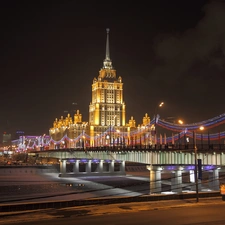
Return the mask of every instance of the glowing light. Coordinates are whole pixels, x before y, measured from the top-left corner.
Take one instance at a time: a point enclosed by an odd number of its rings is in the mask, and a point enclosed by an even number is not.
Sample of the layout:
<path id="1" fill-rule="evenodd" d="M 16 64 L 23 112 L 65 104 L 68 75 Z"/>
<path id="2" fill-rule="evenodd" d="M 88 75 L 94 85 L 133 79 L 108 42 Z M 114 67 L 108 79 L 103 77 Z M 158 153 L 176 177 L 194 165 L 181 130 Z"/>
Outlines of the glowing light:
<path id="1" fill-rule="evenodd" d="M 188 143 L 190 137 L 191 139 L 193 134 L 192 132 L 193 130 L 198 131 L 202 130 L 206 127 L 207 129 L 218 126 L 225 123 L 225 113 L 210 119 L 203 121 L 195 123 L 189 124 L 177 124 L 171 123 L 158 119 L 157 125 L 168 130 L 176 131 L 177 133 L 172 135 L 172 137 L 166 137 L 166 142 L 171 142 L 172 138 L 175 141 L 182 137 L 187 136 L 186 137 Z M 44 134 L 40 136 L 20 136 L 20 139 L 13 141 L 12 142 L 19 146 L 19 149 L 34 148 L 39 146 L 38 141 L 40 137 L 43 138 L 43 146 L 49 146 L 50 143 L 56 145 L 62 143 L 66 141 L 72 141 L 69 137 L 65 135 L 62 139 L 57 141 L 53 140 L 50 136 Z M 196 140 L 208 140 L 209 137 L 211 141 L 212 140 L 216 140 L 220 139 L 225 138 L 225 131 L 213 134 L 200 134 L 196 133 Z M 101 133 L 96 135 L 94 139 L 104 138 L 105 139 L 109 139 L 110 128 Z M 76 143 L 82 138 L 86 141 L 90 140 L 90 136 L 84 132 L 72 140 Z M 139 129 L 130 132 L 130 136 L 136 136 L 142 132 L 143 132 L 143 129 Z M 154 119 L 146 126 L 152 129 L 154 128 Z M 126 139 L 129 135 L 125 132 L 121 132 Z M 22 140 L 29 140 L 29 142 L 25 144 L 21 143 Z M 85 127 L 88 123 L 85 123 L 83 126 Z M 140 140 L 136 140 L 136 144 Z M 159 104 L 162 106 L 164 103 Z"/>
<path id="2" fill-rule="evenodd" d="M 199 130 L 200 128 L 200 130 L 204 130 L 204 126 L 200 126 Z"/>
<path id="3" fill-rule="evenodd" d="M 179 124 L 183 124 L 183 121 L 182 120 L 178 120 L 178 122 Z"/>

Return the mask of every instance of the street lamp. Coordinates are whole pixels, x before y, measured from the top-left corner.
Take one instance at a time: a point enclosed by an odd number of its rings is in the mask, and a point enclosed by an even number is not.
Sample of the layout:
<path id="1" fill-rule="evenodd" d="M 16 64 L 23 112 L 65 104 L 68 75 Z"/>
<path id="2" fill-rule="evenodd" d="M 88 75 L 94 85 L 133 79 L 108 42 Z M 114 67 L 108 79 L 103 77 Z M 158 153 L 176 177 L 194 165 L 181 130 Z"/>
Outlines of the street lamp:
<path id="1" fill-rule="evenodd" d="M 201 131 L 204 130 L 204 126 L 200 126 L 200 128 L 199 128 Z"/>
<path id="2" fill-rule="evenodd" d="M 179 119 L 178 122 L 179 124 L 183 124 L 183 121 Z"/>
<path id="3" fill-rule="evenodd" d="M 85 150 L 86 149 L 85 140 L 85 136 L 84 135 L 82 136 L 83 140 L 83 149 Z"/>
<path id="4" fill-rule="evenodd" d="M 196 193 L 196 202 L 199 202 L 199 198 L 198 185 L 198 170 L 197 155 L 197 151 L 196 138 L 196 134 L 194 130 L 193 133 L 194 147 L 195 163 L 195 177 Z M 205 127 L 201 126 L 199 128 L 201 131 L 205 129 L 203 128 Z"/>
<path id="5" fill-rule="evenodd" d="M 97 134 L 97 149 L 99 146 L 99 134 Z"/>
<path id="6" fill-rule="evenodd" d="M 198 183 L 197 172 L 198 174 L 197 165 L 197 153 L 196 138 L 196 134 L 194 130 L 193 132 L 193 138 L 194 144 L 194 148 L 195 168 L 194 174 L 195 178 L 196 194 L 196 202 L 199 202 L 199 198 L 198 187 Z"/>
<path id="7" fill-rule="evenodd" d="M 186 143 L 187 142 L 186 137 L 186 129 L 184 129 L 184 142 L 185 150 L 187 148 Z M 178 122 L 177 120 L 178 124 L 183 125 L 184 124 L 183 120 L 179 119 L 178 118 Z M 180 133 L 178 134 L 179 138 L 178 141 L 179 147 L 180 149 L 180 144 L 182 144 L 182 140 L 180 140 Z"/>
<path id="8" fill-rule="evenodd" d="M 156 117 L 157 117 L 156 111 L 157 113 L 157 108 L 160 107 L 162 107 L 164 104 L 164 102 L 161 102 L 160 104 L 156 106 L 155 110 L 154 114 L 155 113 L 154 117 L 155 117 L 154 127 L 155 129 L 155 145 L 157 145 L 157 138 L 156 125 L 157 121 L 156 123 L 157 119 Z"/>
<path id="9" fill-rule="evenodd" d="M 117 144 L 117 149 L 121 143 L 120 136 L 120 130 L 118 128 L 116 131 L 117 136 L 116 134 Z"/>
<path id="10" fill-rule="evenodd" d="M 110 139 L 109 144 L 110 142 L 110 148 L 111 146 L 112 142 L 111 144 L 112 134 L 112 130 L 111 132 L 112 126 L 112 121 L 110 116 Z M 116 116 L 117 115 L 114 115 L 113 120 L 115 120 Z"/>
<path id="11" fill-rule="evenodd" d="M 201 132 L 201 149 L 203 149 L 203 134 Z M 202 132 L 204 130 L 204 126 L 200 126 L 199 130 L 200 129 Z"/>
<path id="12" fill-rule="evenodd" d="M 178 133 L 178 145 L 180 150 L 180 147 L 182 143 L 180 136 L 180 133 Z M 178 119 L 177 123 L 178 121 L 178 124 L 183 125 L 184 122 L 182 121 L 184 120 Z M 187 135 L 184 135 L 184 145 L 186 141 L 185 139 L 186 137 L 185 136 Z"/>
<path id="13" fill-rule="evenodd" d="M 144 127 L 144 137 L 145 149 L 147 149 L 147 148 L 148 142 L 147 144 L 148 140 L 148 132 L 146 124 Z"/>
<path id="14" fill-rule="evenodd" d="M 83 144 L 82 142 L 83 148 L 84 150 L 85 148 L 85 143 L 84 145 L 85 139 L 85 133 L 86 127 L 88 123 L 87 121 L 86 123 L 85 123 L 81 125 L 82 127 L 82 140 Z"/>

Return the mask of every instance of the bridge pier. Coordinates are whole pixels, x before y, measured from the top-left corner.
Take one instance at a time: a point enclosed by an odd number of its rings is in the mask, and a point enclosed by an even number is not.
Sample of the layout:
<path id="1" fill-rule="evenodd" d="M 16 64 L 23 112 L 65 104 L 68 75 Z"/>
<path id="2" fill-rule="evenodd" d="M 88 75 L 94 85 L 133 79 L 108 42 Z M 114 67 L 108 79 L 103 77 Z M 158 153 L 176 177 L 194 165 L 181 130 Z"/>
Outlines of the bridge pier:
<path id="1" fill-rule="evenodd" d="M 74 174 L 78 174 L 79 172 L 79 166 L 80 160 L 76 160 L 73 166 L 73 172 Z"/>
<path id="2" fill-rule="evenodd" d="M 190 178 L 190 182 L 192 183 L 191 188 L 192 191 L 196 191 L 196 187 L 195 176 L 195 171 L 194 170 L 190 170 L 189 172 Z M 201 191 L 202 190 L 202 186 L 201 181 L 202 180 L 198 179 L 198 191 Z"/>
<path id="3" fill-rule="evenodd" d="M 126 174 L 125 169 L 125 161 L 115 162 L 115 160 L 106 160 L 108 161 L 102 160 L 94 160 L 90 159 L 85 161 L 83 161 L 79 159 L 73 160 L 73 167 L 72 172 L 67 172 L 67 159 L 61 159 L 60 162 L 60 175 L 58 176 L 67 176 L 86 175 L 124 175 Z M 86 164 L 83 167 L 83 171 L 80 171 L 80 163 Z M 116 163 L 116 168 L 115 166 Z"/>
<path id="4" fill-rule="evenodd" d="M 120 166 L 120 173 L 125 175 L 126 174 L 125 169 L 125 161 L 121 161 Z"/>
<path id="5" fill-rule="evenodd" d="M 109 165 L 109 172 L 112 173 L 114 172 L 114 168 L 115 164 L 114 166 L 114 161 L 113 159 Z"/>
<path id="6" fill-rule="evenodd" d="M 220 190 L 219 174 L 219 170 L 217 169 L 210 171 L 209 174 L 209 180 L 208 184 L 210 189 L 218 191 L 219 190 Z"/>
<path id="7" fill-rule="evenodd" d="M 179 170 L 177 170 L 173 172 L 171 173 L 173 173 L 173 177 L 171 179 L 171 191 L 174 192 L 182 193 L 182 172 L 179 168 Z"/>
<path id="8" fill-rule="evenodd" d="M 66 161 L 68 160 L 60 160 L 60 173 L 62 174 L 66 174 Z"/>
<path id="9" fill-rule="evenodd" d="M 195 183 L 195 177 L 194 170 L 190 170 L 189 172 L 190 180 L 191 183 Z"/>
<path id="10" fill-rule="evenodd" d="M 98 171 L 99 173 L 103 173 L 103 164 L 104 160 L 100 160 L 99 163 L 98 167 Z"/>
<path id="11" fill-rule="evenodd" d="M 155 169 L 153 166 L 150 166 L 150 194 L 157 193 L 161 193 L 161 172 L 160 168 L 156 167 Z"/>
<path id="12" fill-rule="evenodd" d="M 166 165 L 156 166 L 150 165 L 146 167 L 150 172 L 150 194 L 153 193 L 159 193 L 162 191 L 161 184 L 161 175 L 162 171 L 166 171 L 172 173 L 170 181 L 171 181 L 171 191 L 173 192 L 182 193 L 183 189 L 183 182 L 182 173 L 185 171 L 189 171 L 190 175 L 190 181 L 191 185 L 189 185 L 192 191 L 196 191 L 195 179 L 194 172 L 194 165 L 193 167 L 192 165 L 190 170 L 190 166 L 175 166 L 177 165 L 167 166 Z M 213 186 L 214 184 L 215 188 L 219 188 L 219 183 L 214 183 L 219 179 L 215 179 L 219 176 L 214 171 L 212 179 L 212 180 L 214 180 Z M 202 186 L 201 181 L 202 180 L 198 179 L 198 190 L 200 191 L 202 190 Z"/>
<path id="13" fill-rule="evenodd" d="M 91 174 L 92 170 L 91 172 L 92 162 L 92 160 L 88 160 L 87 164 L 86 162 L 86 168 L 85 166 L 86 173 L 87 175 Z"/>

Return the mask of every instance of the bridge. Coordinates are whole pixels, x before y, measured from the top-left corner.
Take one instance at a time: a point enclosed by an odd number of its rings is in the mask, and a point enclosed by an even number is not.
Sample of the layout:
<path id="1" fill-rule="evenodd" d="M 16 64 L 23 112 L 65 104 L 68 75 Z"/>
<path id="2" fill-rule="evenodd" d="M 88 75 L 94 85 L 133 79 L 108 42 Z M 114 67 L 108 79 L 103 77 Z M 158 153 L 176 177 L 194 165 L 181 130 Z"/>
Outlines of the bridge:
<path id="1" fill-rule="evenodd" d="M 63 177 L 72 176 L 108 175 L 126 175 L 125 162 L 131 162 L 142 163 L 149 170 L 150 182 L 150 190 L 154 190 L 154 194 L 161 192 L 161 177 L 162 173 L 169 173 L 173 174 L 171 181 L 171 190 L 178 192 L 182 192 L 182 173 L 189 173 L 190 180 L 193 184 L 192 189 L 198 188 L 201 190 L 202 173 L 208 173 L 208 186 L 213 190 L 219 190 L 220 186 L 220 182 L 219 178 L 221 173 L 225 172 L 225 145 L 219 145 L 170 145 L 140 146 L 131 147 L 104 147 L 76 149 L 71 148 L 46 150 L 42 151 L 29 151 L 29 157 L 37 157 L 46 159 L 53 158 L 58 158 L 60 165 L 60 171 L 59 176 Z M 72 169 L 67 169 L 69 165 L 72 165 Z M 197 186 L 193 185 L 196 184 L 197 176 L 198 178 Z"/>
<path id="2" fill-rule="evenodd" d="M 225 113 L 210 119 L 196 123 L 188 124 L 177 124 L 164 121 L 160 119 L 158 115 L 147 125 L 131 132 L 124 132 L 116 133 L 116 126 L 111 126 L 95 136 L 91 137 L 83 131 L 77 137 L 69 138 L 66 134 L 61 140 L 53 140 L 50 136 L 30 137 L 22 137 L 18 143 L 18 150 L 27 151 L 28 155 L 45 159 L 52 158 L 56 158 L 60 164 L 60 171 L 59 176 L 101 175 L 112 175 L 116 174 L 125 175 L 125 162 L 133 162 L 142 163 L 149 170 L 150 178 L 150 182 L 153 187 L 151 189 L 159 193 L 161 189 L 160 182 L 162 173 L 166 172 L 175 174 L 171 180 L 172 188 L 180 191 L 182 188 L 182 173 L 190 173 L 190 181 L 194 183 L 198 180 L 196 187 L 201 185 L 202 175 L 203 171 L 208 173 L 208 180 L 212 189 L 219 190 L 219 174 L 224 171 L 225 163 L 225 143 L 221 143 L 225 136 L 225 131 L 214 133 L 209 133 L 209 129 L 219 126 L 225 123 Z M 167 136 L 166 134 L 157 136 L 156 131 L 156 126 L 168 131 L 172 131 L 172 136 Z M 199 129 L 204 127 L 207 133 Z"/>
<path id="3" fill-rule="evenodd" d="M 155 148 L 159 146 L 159 148 L 170 147 L 175 148 L 178 144 L 178 148 L 182 148 L 182 143 L 186 149 L 194 147 L 190 145 L 201 144 L 198 148 L 203 148 L 205 144 L 209 148 L 214 149 L 216 144 L 219 149 L 224 148 L 225 142 L 225 131 L 221 131 L 222 128 L 217 128 L 218 133 L 212 133 L 210 130 L 225 123 L 225 113 L 210 119 L 196 123 L 188 124 L 180 124 L 172 123 L 159 119 L 159 115 L 147 124 L 134 130 L 129 133 L 124 131 L 117 132 L 117 126 L 112 126 L 106 127 L 93 137 L 91 136 L 83 130 L 76 136 L 70 136 L 64 135 L 61 139 L 61 135 L 56 141 L 48 135 L 36 136 L 21 136 L 20 139 L 12 141 L 13 146 L 16 146 L 14 150 L 20 151 L 47 149 L 73 148 L 104 147 L 108 146 L 113 147 L 117 147 L 122 146 L 122 148 L 127 147 L 131 148 L 140 146 L 142 148 Z M 63 127 L 64 131 L 70 129 L 69 127 Z M 160 129 L 163 129 L 162 134 L 160 134 Z M 156 135 L 156 125 L 158 130 Z"/>

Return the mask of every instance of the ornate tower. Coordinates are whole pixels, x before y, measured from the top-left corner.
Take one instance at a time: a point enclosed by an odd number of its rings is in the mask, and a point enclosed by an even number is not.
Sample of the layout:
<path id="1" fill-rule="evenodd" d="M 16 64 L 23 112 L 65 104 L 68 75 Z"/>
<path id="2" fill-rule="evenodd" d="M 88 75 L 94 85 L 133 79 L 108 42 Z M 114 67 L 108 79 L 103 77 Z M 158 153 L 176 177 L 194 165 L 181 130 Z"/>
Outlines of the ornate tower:
<path id="1" fill-rule="evenodd" d="M 102 68 L 100 69 L 98 77 L 93 79 L 92 88 L 92 100 L 89 106 L 89 123 L 82 121 L 82 115 L 79 110 L 71 117 L 69 113 L 66 118 L 55 119 L 53 126 L 49 131 L 50 136 L 54 140 L 54 144 L 58 145 L 58 141 L 67 143 L 67 147 L 81 148 L 92 147 L 103 147 L 108 146 L 120 148 L 120 147 L 129 146 L 146 145 L 150 144 L 151 138 L 149 128 L 150 122 L 150 118 L 147 113 L 144 115 L 142 124 L 136 125 L 136 122 L 132 115 L 127 125 L 126 122 L 126 109 L 123 97 L 123 85 L 121 76 L 117 77 L 116 72 L 112 65 L 112 62 L 110 58 L 109 41 L 109 29 L 106 29 L 107 34 L 106 39 L 106 53 Z"/>
<path id="2" fill-rule="evenodd" d="M 106 44 L 106 54 L 105 59 L 103 62 L 103 67 L 100 69 L 98 77 L 93 79 L 92 90 L 92 101 L 89 106 L 89 121 L 91 136 L 96 134 L 97 127 L 101 127 L 103 132 L 103 128 L 115 126 L 119 128 L 125 126 L 125 104 L 123 101 L 123 86 L 122 79 L 119 75 L 118 79 L 116 76 L 116 70 L 113 68 L 111 58 L 110 60 L 109 41 L 109 29 L 106 29 L 107 33 Z"/>

